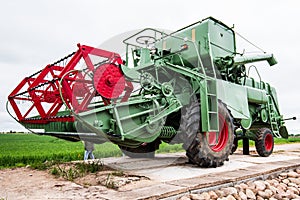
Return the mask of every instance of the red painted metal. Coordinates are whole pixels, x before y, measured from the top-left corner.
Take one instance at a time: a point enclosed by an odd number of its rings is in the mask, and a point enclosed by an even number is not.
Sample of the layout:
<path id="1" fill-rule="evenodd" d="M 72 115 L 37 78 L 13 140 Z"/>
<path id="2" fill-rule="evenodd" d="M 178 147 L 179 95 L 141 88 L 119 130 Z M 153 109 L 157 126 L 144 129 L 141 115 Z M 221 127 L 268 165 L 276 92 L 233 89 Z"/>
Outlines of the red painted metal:
<path id="1" fill-rule="evenodd" d="M 125 88 L 125 84 L 126 84 L 124 76 L 120 68 L 114 64 L 112 63 L 106 63 L 98 67 L 94 73 L 94 86 L 99 94 L 104 97 L 108 99 L 112 99 L 117 98 L 122 94 Z"/>
<path id="2" fill-rule="evenodd" d="M 208 140 L 208 144 L 209 144 L 211 149 L 216 152 L 220 152 L 221 151 L 226 147 L 228 139 L 228 126 L 226 121 L 225 120 L 224 116 L 219 113 L 219 129 L 220 129 L 218 134 L 215 132 L 210 132 L 206 133 L 207 138 Z"/>
<path id="3" fill-rule="evenodd" d="M 60 80 L 62 85 L 62 95 L 67 106 L 77 112 L 87 110 L 88 105 L 94 96 L 101 95 L 106 99 L 111 99 L 119 97 L 125 89 L 126 92 L 122 101 L 127 100 L 133 88 L 131 83 L 126 81 L 125 80 L 121 71 L 117 65 L 124 63 L 123 62 L 119 54 L 88 46 L 78 44 L 78 50 L 53 64 L 47 66 L 43 69 L 32 75 L 23 79 L 8 97 L 10 103 L 19 121 L 29 123 L 47 123 L 51 121 L 61 121 L 68 122 L 74 120 L 72 116 L 64 116 L 58 117 L 57 114 L 61 109 L 63 104 L 59 91 L 59 86 Z M 92 56 L 102 58 L 110 66 L 114 66 L 112 70 L 108 68 L 108 73 L 104 79 L 104 83 L 102 82 L 97 85 L 98 90 L 101 91 L 100 87 L 106 87 L 106 92 L 101 92 L 97 93 L 93 86 L 93 80 L 88 79 L 87 75 L 94 73 L 96 65 L 92 62 Z M 17 101 L 25 101 L 32 104 L 27 110 L 21 111 Z M 86 65 L 84 72 L 80 71 L 75 71 L 72 73 L 68 73 L 72 70 L 76 69 L 82 59 Z M 114 72 L 121 82 L 121 83 L 108 84 L 110 80 L 113 82 L 117 79 L 112 79 L 107 76 L 115 76 Z M 33 112 L 37 113 L 40 117 L 34 117 L 30 116 Z M 101 66 L 96 69 L 96 72 L 102 70 Z M 121 85 L 122 89 L 115 89 Z M 60 64 L 67 61 L 64 66 Z"/>
<path id="4" fill-rule="evenodd" d="M 267 133 L 265 137 L 264 143 L 265 147 L 265 148 L 267 151 L 271 151 L 273 148 L 274 143 L 272 134 L 271 133 Z"/>

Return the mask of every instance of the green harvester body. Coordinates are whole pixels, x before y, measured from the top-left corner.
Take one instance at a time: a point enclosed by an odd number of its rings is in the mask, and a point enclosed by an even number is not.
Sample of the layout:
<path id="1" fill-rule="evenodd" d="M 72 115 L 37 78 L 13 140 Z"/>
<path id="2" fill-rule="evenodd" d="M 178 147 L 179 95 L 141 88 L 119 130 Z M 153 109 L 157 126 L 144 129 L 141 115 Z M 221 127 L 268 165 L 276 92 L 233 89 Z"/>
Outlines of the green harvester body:
<path id="1" fill-rule="evenodd" d="M 132 153 L 148 153 L 157 149 L 161 141 L 169 143 L 184 143 L 191 161 L 201 166 L 220 166 L 228 156 L 227 142 L 233 143 L 241 139 L 258 141 L 258 133 L 270 129 L 272 136 L 287 138 L 288 134 L 279 107 L 276 91 L 270 84 L 250 77 L 245 68 L 256 70 L 253 66 L 249 67 L 246 65 L 261 61 L 271 66 L 277 63 L 272 54 L 263 53 L 246 55 L 237 52 L 235 34 L 232 28 L 213 18 L 210 17 L 171 33 L 167 33 L 163 31 L 149 28 L 140 31 L 124 39 L 123 43 L 126 47 L 126 54 L 121 58 L 125 61 L 119 66 L 126 80 L 133 83 L 134 90 L 126 101 L 122 101 L 122 96 L 112 99 L 109 104 L 101 100 L 90 103 L 88 110 L 80 112 L 63 111 L 59 112 L 63 116 L 67 112 L 76 118 L 75 122 L 51 122 L 44 124 L 22 123 L 26 128 L 42 128 L 51 135 L 75 141 L 79 135 L 81 140 L 90 140 L 96 143 L 102 143 L 110 141 L 120 146 L 122 150 Z M 214 133 L 212 137 L 208 137 L 207 142 L 212 149 L 211 153 L 206 154 L 199 150 L 197 159 L 193 157 L 190 145 L 199 144 L 199 140 L 203 140 L 202 135 Z M 184 140 L 192 134 L 187 134 L 192 126 L 196 129 L 192 140 L 187 144 Z M 233 134 L 233 136 L 223 136 L 223 144 L 217 148 L 211 147 L 219 142 L 222 134 Z M 224 119 L 227 123 L 225 131 L 221 131 Z M 227 111 L 224 115 L 220 117 L 220 112 L 225 107 Z M 188 118 L 193 114 L 193 110 L 199 114 L 192 119 Z M 225 150 L 226 157 L 218 156 Z M 263 145 L 274 142 L 272 140 L 266 141 Z M 233 148 L 233 144 L 229 144 L 228 148 Z M 200 160 L 208 160 L 211 164 Z M 147 143 L 152 145 L 147 149 Z M 196 121 L 198 125 L 190 121 Z M 198 143 L 194 143 L 195 137 Z"/>

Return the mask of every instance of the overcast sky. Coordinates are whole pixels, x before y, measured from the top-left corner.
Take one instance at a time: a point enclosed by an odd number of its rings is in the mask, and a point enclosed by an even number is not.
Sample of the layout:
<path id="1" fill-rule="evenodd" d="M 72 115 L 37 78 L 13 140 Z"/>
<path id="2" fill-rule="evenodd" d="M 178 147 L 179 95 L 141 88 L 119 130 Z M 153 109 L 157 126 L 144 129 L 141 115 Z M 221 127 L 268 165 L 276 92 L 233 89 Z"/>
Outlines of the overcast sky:
<path id="1" fill-rule="evenodd" d="M 71 0 L 52 0 L 47 1 L 25 0 L 1 0 L 0 13 L 0 64 L 1 68 L 0 79 L 0 131 L 25 130 L 6 114 L 5 104 L 8 95 L 24 77 L 29 75 L 73 51 L 77 50 L 76 43 L 97 46 L 117 34 L 135 29 L 149 27 L 175 30 L 210 16 L 215 17 L 230 26 L 234 24 L 235 30 L 251 41 L 270 53 L 274 53 L 279 63 L 272 67 L 264 67 L 259 70 L 263 79 L 273 85 L 277 90 L 281 111 L 285 117 L 297 116 L 299 120 L 287 123 L 290 133 L 300 133 L 300 91 L 299 84 L 300 32 L 300 7 L 298 1 L 294 0 L 277 1 L 271 0 L 251 0 L 246 1 L 236 0 L 211 0 L 199 1 L 179 0 L 165 1 L 161 0 L 141 1 L 129 1 Z"/>

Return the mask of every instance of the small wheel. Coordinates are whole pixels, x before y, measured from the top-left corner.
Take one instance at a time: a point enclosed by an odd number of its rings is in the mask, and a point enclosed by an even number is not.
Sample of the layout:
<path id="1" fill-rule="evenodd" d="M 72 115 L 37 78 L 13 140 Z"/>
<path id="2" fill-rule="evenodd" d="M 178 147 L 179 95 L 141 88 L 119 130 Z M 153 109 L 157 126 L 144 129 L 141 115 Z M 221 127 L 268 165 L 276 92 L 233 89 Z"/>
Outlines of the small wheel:
<path id="1" fill-rule="evenodd" d="M 271 130 L 267 128 L 262 128 L 258 130 L 256 134 L 256 139 L 255 144 L 256 150 L 259 155 L 263 157 L 267 157 L 272 154 L 274 146 L 274 138 Z"/>
<path id="2" fill-rule="evenodd" d="M 151 36 L 140 36 L 136 38 L 136 42 L 143 45 L 147 45 L 154 44 L 156 42 L 156 38 Z"/>

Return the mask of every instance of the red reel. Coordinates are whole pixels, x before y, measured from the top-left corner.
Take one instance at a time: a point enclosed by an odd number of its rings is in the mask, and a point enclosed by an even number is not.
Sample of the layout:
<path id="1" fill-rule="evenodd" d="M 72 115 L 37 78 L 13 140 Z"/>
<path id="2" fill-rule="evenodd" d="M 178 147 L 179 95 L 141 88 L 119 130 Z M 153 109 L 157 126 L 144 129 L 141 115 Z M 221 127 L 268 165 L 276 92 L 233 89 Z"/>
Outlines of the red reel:
<path id="1" fill-rule="evenodd" d="M 123 74 L 121 70 L 116 64 L 110 63 L 105 63 L 100 66 L 95 70 L 94 74 L 93 83 L 96 90 L 101 96 L 107 99 L 115 99 L 119 97 L 124 91 L 125 90 L 126 82 Z"/>

